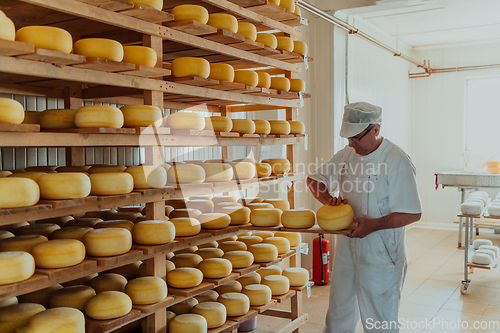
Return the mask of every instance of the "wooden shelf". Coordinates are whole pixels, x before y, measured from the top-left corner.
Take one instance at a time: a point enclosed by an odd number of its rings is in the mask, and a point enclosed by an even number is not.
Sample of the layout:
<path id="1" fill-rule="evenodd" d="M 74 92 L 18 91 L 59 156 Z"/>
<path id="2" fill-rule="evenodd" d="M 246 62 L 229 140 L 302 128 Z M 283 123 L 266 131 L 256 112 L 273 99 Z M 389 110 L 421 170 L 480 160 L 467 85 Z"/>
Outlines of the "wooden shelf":
<path id="1" fill-rule="evenodd" d="M 109 332 L 124 326 L 129 323 L 139 319 L 143 316 L 139 310 L 133 309 L 126 315 L 115 319 L 107 320 L 97 320 L 86 317 L 85 324 L 86 332 L 90 332 L 101 333 Z"/>
<path id="2" fill-rule="evenodd" d="M 191 288 L 181 289 L 170 287 L 168 289 L 169 294 L 171 294 L 177 296 L 188 297 L 192 297 L 200 294 L 215 287 L 214 284 L 207 282 L 202 282 L 199 286 Z"/>
<path id="3" fill-rule="evenodd" d="M 250 309 L 253 310 L 257 311 L 259 314 L 262 313 L 275 305 L 276 305 L 277 301 L 278 300 L 272 299 L 270 302 L 264 305 L 260 306 L 251 306 Z"/>
<path id="4" fill-rule="evenodd" d="M 234 317 L 228 316 L 227 319 L 228 320 L 236 322 L 240 324 L 258 315 L 258 312 L 254 310 L 249 310 L 247 313 L 241 316 Z"/>
<path id="5" fill-rule="evenodd" d="M 282 295 L 276 296 L 272 296 L 272 299 L 276 300 L 278 303 L 282 303 L 296 295 L 296 291 L 294 290 L 289 290 L 288 292 Z"/>
<path id="6" fill-rule="evenodd" d="M 240 325 L 238 324 L 240 323 L 229 320 L 228 320 L 221 326 L 216 328 L 210 329 L 208 329 L 207 333 L 227 333 L 234 332 L 234 330 Z"/>
<path id="7" fill-rule="evenodd" d="M 235 273 L 231 273 L 229 276 L 222 278 L 216 279 L 204 278 L 204 281 L 208 283 L 211 283 L 216 286 L 219 286 L 231 281 L 233 281 L 240 277 L 240 274 Z"/>

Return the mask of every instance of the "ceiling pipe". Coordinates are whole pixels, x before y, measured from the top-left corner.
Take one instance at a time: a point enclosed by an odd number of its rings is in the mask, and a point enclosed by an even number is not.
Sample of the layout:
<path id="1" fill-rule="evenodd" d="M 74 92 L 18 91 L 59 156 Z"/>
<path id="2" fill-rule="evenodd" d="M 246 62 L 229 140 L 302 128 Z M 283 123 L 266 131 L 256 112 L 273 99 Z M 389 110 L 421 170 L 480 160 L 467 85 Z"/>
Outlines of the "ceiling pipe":
<path id="1" fill-rule="evenodd" d="M 430 68 L 430 72 L 428 73 L 424 72 L 420 73 L 409 73 L 409 78 L 421 78 L 430 76 L 431 74 L 440 73 L 449 73 L 465 71 L 478 70 L 490 69 L 495 68 L 500 68 L 500 64 L 493 64 L 492 65 L 488 65 L 466 66 L 459 67 L 441 68 Z"/>

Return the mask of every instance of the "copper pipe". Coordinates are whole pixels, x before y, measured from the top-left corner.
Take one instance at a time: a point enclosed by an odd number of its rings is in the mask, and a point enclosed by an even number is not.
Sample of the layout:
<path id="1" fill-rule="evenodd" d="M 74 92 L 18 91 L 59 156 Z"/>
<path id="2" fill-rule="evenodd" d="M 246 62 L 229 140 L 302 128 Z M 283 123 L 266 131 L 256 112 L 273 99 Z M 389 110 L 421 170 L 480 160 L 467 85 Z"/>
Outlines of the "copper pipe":
<path id="1" fill-rule="evenodd" d="M 500 64 L 494 64 L 490 65 L 486 65 L 468 66 L 457 67 L 445 68 L 430 68 L 429 66 L 430 71 L 429 72 L 417 73 L 409 73 L 409 78 L 416 78 L 427 77 L 435 73 L 448 73 L 466 71 L 475 70 L 479 70 L 495 68 L 500 68 Z"/>

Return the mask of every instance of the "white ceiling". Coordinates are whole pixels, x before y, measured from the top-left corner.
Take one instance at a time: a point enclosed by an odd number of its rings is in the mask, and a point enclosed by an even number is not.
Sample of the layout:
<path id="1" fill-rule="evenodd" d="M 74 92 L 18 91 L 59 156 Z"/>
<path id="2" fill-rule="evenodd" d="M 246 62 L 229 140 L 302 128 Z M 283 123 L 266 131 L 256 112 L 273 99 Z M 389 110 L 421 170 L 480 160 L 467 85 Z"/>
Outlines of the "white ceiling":
<path id="1" fill-rule="evenodd" d="M 378 0 L 376 5 L 366 6 L 357 8 L 341 10 L 345 14 L 352 15 L 356 14 L 380 28 L 401 41 L 413 47 L 420 47 L 475 42 L 500 40 L 500 0 Z M 330 10 L 333 8 L 321 8 L 325 10 Z"/>

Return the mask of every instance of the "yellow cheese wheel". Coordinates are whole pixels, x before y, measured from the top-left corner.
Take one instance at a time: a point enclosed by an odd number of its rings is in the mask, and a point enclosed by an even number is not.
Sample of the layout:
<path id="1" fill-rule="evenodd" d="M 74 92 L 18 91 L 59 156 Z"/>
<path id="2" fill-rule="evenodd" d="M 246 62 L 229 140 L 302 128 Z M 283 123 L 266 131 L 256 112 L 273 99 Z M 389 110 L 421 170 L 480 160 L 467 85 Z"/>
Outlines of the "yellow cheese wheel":
<path id="1" fill-rule="evenodd" d="M 191 200 L 187 203 L 187 207 L 190 209 L 194 209 L 198 210 L 203 213 L 212 213 L 214 209 L 214 205 L 212 201 L 210 200 Z"/>
<path id="2" fill-rule="evenodd" d="M 95 290 L 89 286 L 79 285 L 74 286 L 66 287 L 53 292 L 49 299 L 50 308 L 63 307 L 68 307 L 77 309 L 83 312 L 86 304 L 92 297 L 96 295 Z"/>
<path id="3" fill-rule="evenodd" d="M 223 325 L 226 321 L 226 309 L 224 305 L 220 303 L 216 302 L 204 302 L 193 307 L 192 312 L 193 314 L 197 314 L 203 316 L 207 322 L 207 326 L 209 329 L 218 327 Z"/>
<path id="4" fill-rule="evenodd" d="M 38 224 L 22 226 L 15 231 L 16 234 L 20 236 L 25 235 L 42 235 L 48 238 L 54 231 L 60 229 L 60 227 L 56 224 L 52 224 L 46 223 L 48 224 Z"/>
<path id="5" fill-rule="evenodd" d="M 251 203 L 259 203 L 263 202 L 264 199 L 263 198 L 255 197 L 243 197 L 239 199 L 238 198 L 238 203 L 242 204 L 245 206 Z"/>
<path id="6" fill-rule="evenodd" d="M 255 125 L 255 129 L 254 133 L 257 134 L 269 134 L 271 130 L 271 126 L 268 120 L 261 120 L 257 119 L 259 120 L 253 120 L 253 121 Z"/>
<path id="7" fill-rule="evenodd" d="M 36 182 L 28 178 L 13 178 L 9 177 L 7 178 L 0 178 L 0 187 L 2 190 L 0 193 L 0 208 L 14 208 L 18 207 L 31 206 L 37 203 L 40 195 L 39 188 Z"/>
<path id="8" fill-rule="evenodd" d="M 245 294 L 229 292 L 224 294 L 220 295 L 217 301 L 222 304 L 226 307 L 227 316 L 232 317 L 240 316 L 245 314 L 249 311 L 250 307 L 250 302 L 249 298 Z"/>
<path id="9" fill-rule="evenodd" d="M 0 285 L 18 282 L 23 281 L 29 278 L 33 275 L 35 267 L 35 263 L 34 259 L 32 255 L 26 252 L 16 251 L 10 251 L 8 252 L 0 252 Z"/>
<path id="10" fill-rule="evenodd" d="M 241 268 L 245 268 L 248 267 L 253 264 L 254 260 L 254 257 L 252 253 L 247 251 L 232 251 L 228 252 L 224 252 L 223 258 L 229 260 L 232 264 L 233 268 L 237 269 Z"/>
<path id="11" fill-rule="evenodd" d="M 37 181 L 38 178 L 43 175 L 47 173 L 43 172 L 36 172 L 32 171 L 34 172 L 29 172 L 15 173 L 7 177 L 22 178 L 27 178 Z"/>
<path id="12" fill-rule="evenodd" d="M 167 118 L 167 126 L 173 129 L 189 129 L 202 130 L 205 126 L 205 119 L 201 114 L 193 112 L 189 113 L 190 112 L 178 112 L 170 114 Z M 185 164 L 177 164 L 172 167 L 183 165 Z"/>
<path id="13" fill-rule="evenodd" d="M 126 168 L 125 166 L 121 165 L 94 165 L 89 168 L 87 172 L 90 174 L 99 173 L 110 173 L 123 172 Z"/>
<path id="14" fill-rule="evenodd" d="M 85 332 L 85 318 L 82 312 L 76 309 L 67 307 L 61 307 L 59 308 L 49 309 L 38 313 L 31 318 L 26 326 L 24 326 L 16 331 L 16 333 L 30 333 L 45 332 L 49 333 L 62 332 L 70 332 L 81 333 Z"/>
<path id="15" fill-rule="evenodd" d="M 275 234 L 273 237 L 269 237 L 262 241 L 265 243 L 275 245 L 278 251 L 278 255 L 284 254 L 290 251 L 290 243 L 288 239 L 283 237 L 279 237 Z"/>
<path id="16" fill-rule="evenodd" d="M 232 165 L 234 174 L 233 179 L 239 179 L 237 180 L 246 179 L 250 179 L 255 177 L 256 175 L 256 169 L 254 164 L 249 162 L 231 162 L 230 164 Z"/>
<path id="17" fill-rule="evenodd" d="M 486 165 L 488 168 L 491 167 L 498 167 L 500 164 L 500 162 L 498 161 L 489 161 L 491 162 L 487 162 Z"/>
<path id="18" fill-rule="evenodd" d="M 126 220 L 107 220 L 109 221 L 105 221 L 97 223 L 94 228 L 96 229 L 107 228 L 123 228 L 128 230 L 132 232 L 134 227 L 134 223 L 130 221 Z"/>
<path id="19" fill-rule="evenodd" d="M 181 77 L 196 76 L 206 78 L 208 78 L 210 73 L 210 65 L 208 61 L 202 58 L 188 57 L 181 57 L 173 60 L 171 66 L 172 75 L 175 77 Z"/>
<path id="20" fill-rule="evenodd" d="M 238 26 L 237 33 L 252 41 L 256 41 L 257 35 L 257 31 L 256 27 L 252 23 L 244 22 L 238 22 Z"/>
<path id="21" fill-rule="evenodd" d="M 500 167 L 488 167 L 487 170 L 488 173 L 491 174 L 499 174 L 500 172 Z"/>
<path id="22" fill-rule="evenodd" d="M 225 163 L 204 163 L 200 165 L 205 170 L 205 181 L 214 182 L 229 181 L 233 179 L 233 169 L 231 164 Z"/>
<path id="23" fill-rule="evenodd" d="M 232 236 L 222 239 L 220 239 L 217 243 L 219 244 L 225 241 L 233 241 L 237 240 L 237 236 Z"/>
<path id="24" fill-rule="evenodd" d="M 52 293 L 58 290 L 63 288 L 60 284 L 56 284 L 49 287 L 39 290 L 26 294 L 19 296 L 19 299 L 20 303 L 35 303 L 40 304 L 47 308 L 49 307 L 49 300 Z"/>
<path id="25" fill-rule="evenodd" d="M 40 197 L 43 199 L 55 200 L 60 199 L 73 199 L 86 197 L 90 194 L 91 188 L 91 182 L 89 177 L 82 173 L 73 173 L 70 172 L 66 173 L 56 173 L 44 175 L 38 178 L 37 182 L 40 189 Z"/>
<path id="26" fill-rule="evenodd" d="M 229 215 L 229 216 L 231 220 L 230 225 L 240 225 L 248 223 L 250 220 L 250 209 L 246 207 L 239 207 L 232 206 L 228 207 L 222 207 L 222 212 L 224 212 Z"/>
<path id="27" fill-rule="evenodd" d="M 132 233 L 133 237 L 133 241 L 138 244 L 147 245 L 156 245 L 168 243 L 173 241 L 175 237 L 175 228 L 174 224 L 168 221 L 158 220 L 149 220 L 145 221 L 136 223 L 133 229 Z"/>
<path id="28" fill-rule="evenodd" d="M 66 109 L 50 109 L 41 112 L 39 118 L 40 127 L 43 129 L 66 129 L 75 127 L 74 118 L 75 118 L 76 110 Z"/>
<path id="29" fill-rule="evenodd" d="M 5 333 L 15 333 L 17 329 L 27 324 L 30 319 L 35 315 L 43 311 L 45 311 L 45 307 L 43 305 L 34 303 L 25 303 L 17 304 L 18 303 L 1 308 L 0 311 L 0 332 Z"/>
<path id="30" fill-rule="evenodd" d="M 231 65 L 223 63 L 210 63 L 210 71 L 209 78 L 215 80 L 233 82 L 234 80 L 234 69 Z M 223 15 L 227 15 L 225 14 L 220 14 Z"/>
<path id="31" fill-rule="evenodd" d="M 89 176 L 91 184 L 91 195 L 114 195 L 130 193 L 134 188 L 134 179 L 131 174 L 123 172 L 118 173 L 102 173 L 90 174 Z"/>
<path id="32" fill-rule="evenodd" d="M 151 47 L 133 45 L 131 46 L 123 46 L 123 57 L 122 61 L 128 63 L 133 63 L 131 64 L 153 67 L 157 64 L 158 57 L 156 53 Z"/>
<path id="33" fill-rule="evenodd" d="M 41 223 L 42 224 L 49 223 L 53 223 L 57 224 L 62 227 L 69 221 L 73 220 L 74 218 L 71 216 L 60 216 L 62 217 L 58 217 L 45 219 L 35 221 L 35 224 Z"/>
<path id="34" fill-rule="evenodd" d="M 257 86 L 260 87 L 268 89 L 271 85 L 271 77 L 267 72 L 259 71 L 257 72 L 258 76 L 258 82 Z"/>
<path id="35" fill-rule="evenodd" d="M 15 39 L 16 34 L 14 22 L 4 15 L 0 15 L 0 39 L 6 39 L 4 40 L 14 41 Z"/>
<path id="36" fill-rule="evenodd" d="M 71 34 L 67 31 L 60 28 L 48 26 L 26 26 L 17 30 L 15 39 L 18 41 L 34 44 L 36 48 L 58 51 L 66 53 L 71 53 L 73 46 L 73 40 Z"/>
<path id="37" fill-rule="evenodd" d="M 274 208 L 274 206 L 273 205 L 269 203 L 259 202 L 254 202 L 246 205 L 252 211 L 256 209 L 267 208 Z"/>
<path id="38" fill-rule="evenodd" d="M 341 203 L 340 205 L 334 206 L 329 205 L 325 205 L 318 210 L 316 214 L 318 224 L 322 229 L 330 231 L 341 230 L 347 228 L 352 222 L 354 215 L 353 211 L 350 205 Z"/>
<path id="39" fill-rule="evenodd" d="M 237 240 L 241 240 L 239 239 L 246 236 L 249 236 L 253 233 L 250 231 L 242 233 L 241 233 L 237 235 Z"/>
<path id="40" fill-rule="evenodd" d="M 144 277 L 140 277 L 129 281 L 125 287 L 125 293 L 129 296 L 132 301 L 132 304 L 143 305 L 147 304 L 151 304 L 159 302 L 166 298 L 167 294 L 167 286 L 166 282 L 162 279 L 158 277 L 148 276 Z"/>
<path id="41" fill-rule="evenodd" d="M 74 239 L 83 242 L 83 238 L 85 234 L 94 229 L 91 227 L 65 227 L 65 228 L 57 230 L 56 230 L 50 235 L 51 239 Z"/>
<path id="42" fill-rule="evenodd" d="M 205 179 L 206 176 L 204 168 L 202 166 L 193 164 L 181 164 L 179 165 L 175 165 L 168 170 L 167 178 L 169 183 L 185 184 L 188 183 L 202 183 Z"/>
<path id="43" fill-rule="evenodd" d="M 85 308 L 85 312 L 88 317 L 99 320 L 107 320 L 121 317 L 129 313 L 132 308 L 132 302 L 129 296 L 123 292 L 115 291 L 107 291 L 98 294 L 88 301 Z"/>
<path id="44" fill-rule="evenodd" d="M 142 189 L 147 188 L 157 188 L 165 186 L 167 179 L 167 174 L 164 168 L 160 166 L 156 167 L 143 165 L 144 166 L 131 166 L 126 169 L 125 168 L 125 172 L 133 176 L 134 188 L 138 188 Z"/>
<path id="45" fill-rule="evenodd" d="M 290 287 L 290 284 L 288 278 L 284 276 L 280 275 L 268 275 L 262 279 L 262 283 L 270 288 L 273 296 L 277 296 L 282 295 L 288 292 Z"/>
<path id="46" fill-rule="evenodd" d="M 225 241 L 223 242 L 219 242 L 219 249 L 223 250 L 224 252 L 239 251 L 246 251 L 247 249 L 247 247 L 245 243 L 241 241 Z"/>
<path id="47" fill-rule="evenodd" d="M 215 290 L 208 290 L 194 297 L 198 300 L 198 303 L 212 302 L 216 302 L 219 295 Z"/>
<path id="48" fill-rule="evenodd" d="M 11 171 L 5 170 L 0 170 L 0 177 L 7 177 L 13 174 Z"/>
<path id="49" fill-rule="evenodd" d="M 295 13 L 295 0 L 280 0 L 280 2 L 279 6 L 284 8 L 288 11 L 293 13 L 294 11 Z"/>
<path id="50" fill-rule="evenodd" d="M 216 258 L 222 258 L 224 251 L 218 248 L 199 248 L 195 253 L 200 256 L 205 260 L 205 259 Z"/>
<path id="51" fill-rule="evenodd" d="M 232 128 L 232 122 L 230 118 L 223 116 L 212 116 L 208 117 L 205 117 L 205 130 L 211 130 L 215 132 L 230 132 Z"/>
<path id="52" fill-rule="evenodd" d="M 229 196 L 225 195 L 227 196 L 215 196 L 212 198 L 212 202 L 215 204 L 217 204 L 225 202 L 229 202 L 236 203 L 237 199 L 233 196 Z"/>
<path id="53" fill-rule="evenodd" d="M 282 36 L 277 36 L 277 47 L 275 47 L 279 50 L 285 50 L 291 52 L 293 51 L 294 45 L 293 41 L 290 37 Z M 284 0 L 286 1 L 288 0 Z M 294 0 L 290 0 L 292 1 Z"/>
<path id="54" fill-rule="evenodd" d="M 110 212 L 106 218 L 107 221 L 116 220 L 125 220 L 134 221 L 139 218 L 142 217 L 142 214 L 138 212 L 112 212 L 111 214 Z"/>
<path id="55" fill-rule="evenodd" d="M 210 259 L 205 259 L 198 264 L 197 268 L 202 271 L 204 277 L 207 278 L 217 279 L 225 277 L 230 275 L 232 271 L 232 265 L 230 261 L 226 259 L 220 258 L 208 258 Z"/>
<path id="56" fill-rule="evenodd" d="M 74 52 L 77 54 L 82 55 L 89 58 L 101 58 L 119 62 L 123 60 L 124 54 L 123 46 L 118 42 L 114 40 L 101 38 L 84 38 L 86 39 L 81 39 L 75 42 L 74 47 Z"/>
<path id="57" fill-rule="evenodd" d="M 242 207 L 242 205 L 237 203 L 227 202 L 222 202 L 224 203 L 219 203 L 215 206 L 214 211 L 214 212 L 219 213 L 223 213 L 227 214 Z M 224 208 L 225 208 L 228 207 L 231 209 L 225 211 Z"/>
<path id="58" fill-rule="evenodd" d="M 98 229 L 90 231 L 84 235 L 84 241 L 85 247 L 87 250 L 87 254 L 91 256 L 95 256 L 99 257 L 104 256 L 109 256 L 120 255 L 126 253 L 131 249 L 132 243 L 132 235 L 127 229 L 119 228 L 106 228 L 102 229 Z"/>
<path id="59" fill-rule="evenodd" d="M 261 43 L 270 48 L 275 49 L 277 48 L 277 44 L 278 44 L 276 36 L 272 34 L 268 33 L 258 33 L 257 35 L 256 42 L 257 42 Z"/>
<path id="60" fill-rule="evenodd" d="M 257 236 L 249 235 L 251 236 L 244 236 L 237 239 L 242 242 L 246 245 L 248 249 L 248 247 L 254 244 L 257 244 L 262 243 L 263 239 L 261 237 Z"/>
<path id="61" fill-rule="evenodd" d="M 290 79 L 290 91 L 294 92 L 298 92 L 305 91 L 305 81 L 301 79 Z"/>
<path id="62" fill-rule="evenodd" d="M 176 315 L 180 315 L 190 313 L 194 306 L 195 306 L 199 303 L 198 302 L 196 298 L 190 298 L 169 307 L 168 309 Z"/>
<path id="63" fill-rule="evenodd" d="M 267 163 L 271 165 L 274 174 L 275 173 L 280 174 L 285 173 L 290 171 L 290 163 L 287 159 L 281 158 L 275 158 L 271 159 L 265 159 L 260 162 L 265 163 Z"/>
<path id="64" fill-rule="evenodd" d="M 305 132 L 305 127 L 304 123 L 294 120 L 290 120 L 292 121 L 288 121 L 290 125 L 291 131 L 290 129 L 290 134 L 304 134 Z"/>
<path id="65" fill-rule="evenodd" d="M 271 77 L 271 84 L 270 88 L 273 89 L 284 91 L 289 91 L 290 89 L 290 81 L 288 78 L 284 77 Z"/>
<path id="66" fill-rule="evenodd" d="M 175 226 L 176 236 L 182 237 L 189 236 L 193 236 L 198 234 L 201 230 L 201 225 L 198 220 L 197 220 L 193 218 L 174 218 L 170 220 L 174 225 Z"/>
<path id="67" fill-rule="evenodd" d="M 218 29 L 223 29 L 231 31 L 235 33 L 238 31 L 238 22 L 236 18 L 232 15 L 223 13 L 217 13 L 213 14 L 209 14 L 209 18 L 207 24 L 214 27 Z"/>
<path id="68" fill-rule="evenodd" d="M 209 13 L 204 7 L 197 5 L 180 5 L 173 8 L 171 12 L 174 16 L 174 21 L 192 21 L 192 20 L 200 22 L 206 25 L 209 19 Z"/>
<path id="69" fill-rule="evenodd" d="M 176 209 L 171 212 L 170 211 L 169 218 L 187 218 L 185 217 L 197 218 L 202 214 L 200 210 L 189 208 L 179 208 L 181 209 Z"/>
<path id="70" fill-rule="evenodd" d="M 290 206 L 289 202 L 287 200 L 276 198 L 272 198 L 268 199 L 264 199 L 263 203 L 270 203 L 275 208 L 281 209 L 283 212 L 289 210 Z"/>
<path id="71" fill-rule="evenodd" d="M 271 129 L 270 133 L 273 134 L 289 134 L 291 130 L 290 124 L 288 121 L 282 120 L 271 120 L 269 121 Z"/>
<path id="72" fill-rule="evenodd" d="M 174 255 L 176 255 L 184 253 L 190 253 L 194 254 L 198 249 L 198 246 L 191 246 L 193 247 L 184 248 L 184 249 L 173 252 Z M 174 256 L 172 254 L 172 257 L 170 259 Z"/>
<path id="73" fill-rule="evenodd" d="M 133 263 L 113 269 L 109 270 L 110 273 L 113 273 L 121 275 L 127 279 L 132 279 L 139 276 L 139 269 L 141 262 L 142 261 L 138 261 L 138 262 Z"/>
<path id="74" fill-rule="evenodd" d="M 167 205 L 165 207 L 165 213 L 166 217 L 169 217 L 169 215 L 174 209 L 175 211 L 174 207 Z"/>
<path id="75" fill-rule="evenodd" d="M 260 284 L 261 280 L 261 276 L 257 273 L 256 272 L 252 272 L 248 274 L 237 279 L 237 280 L 241 285 L 243 291 L 246 286 L 254 284 Z"/>
<path id="76" fill-rule="evenodd" d="M 271 165 L 267 163 L 256 163 L 255 165 L 258 179 L 259 178 L 263 178 L 268 177 L 271 175 L 272 171 Z"/>
<path id="77" fill-rule="evenodd" d="M 283 270 L 282 275 L 288 278 L 291 287 L 298 287 L 303 286 L 308 283 L 309 279 L 309 273 L 306 269 L 299 267 L 290 267 L 292 268 L 287 268 Z"/>
<path id="78" fill-rule="evenodd" d="M 272 293 L 271 288 L 266 285 L 258 284 L 251 284 L 244 287 L 242 291 L 249 299 L 251 306 L 261 306 L 266 304 L 270 302 L 272 297 Z"/>
<path id="79" fill-rule="evenodd" d="M 94 289 L 97 294 L 104 292 L 111 291 L 118 291 L 123 292 L 127 283 L 127 279 L 123 276 L 119 274 L 113 273 L 102 273 L 92 279 L 92 280 L 88 282 L 88 285 Z"/>
<path id="80" fill-rule="evenodd" d="M 77 110 L 74 118 L 75 126 L 79 128 L 91 128 L 95 127 L 112 128 L 121 128 L 124 123 L 123 113 L 117 108 L 112 106 L 100 105 L 83 106 Z"/>
<path id="81" fill-rule="evenodd" d="M 73 266 L 82 262 L 85 258 L 85 247 L 82 242 L 72 239 L 58 239 L 56 240 L 52 240 L 35 245 L 32 250 L 32 254 L 35 260 L 36 267 L 43 268 L 61 268 Z"/>
<path id="82" fill-rule="evenodd" d="M 33 247 L 39 243 L 48 241 L 47 237 L 40 235 L 25 235 L 21 236 L 11 237 L 0 241 L 0 251 L 4 252 L 7 251 L 22 251 L 26 252 L 31 253 Z"/>
<path id="83" fill-rule="evenodd" d="M 241 284 L 237 281 L 230 281 L 214 289 L 220 295 L 230 292 L 234 292 L 237 293 L 241 292 L 242 288 Z"/>
<path id="84" fill-rule="evenodd" d="M 190 288 L 198 286 L 203 280 L 203 273 L 199 270 L 195 268 L 187 267 L 182 268 L 177 268 L 169 272 L 166 278 L 168 285 L 174 288 Z"/>
<path id="85" fill-rule="evenodd" d="M 281 218 L 282 210 L 275 208 L 258 208 L 260 209 L 255 209 L 251 211 L 250 218 L 250 223 L 254 226 L 266 227 L 273 226 L 279 226 L 281 223 Z"/>
<path id="86" fill-rule="evenodd" d="M 203 259 L 202 257 L 194 253 L 181 253 L 176 255 L 170 259 L 175 265 L 176 268 L 182 268 L 187 267 L 196 268 L 198 265 Z"/>
<path id="87" fill-rule="evenodd" d="M 293 52 L 300 54 L 304 56 L 307 54 L 307 45 L 305 42 L 301 41 L 294 41 L 294 47 Z"/>
<path id="88" fill-rule="evenodd" d="M 123 127 L 143 127 L 154 126 L 158 127 L 162 125 L 162 111 L 158 107 L 149 105 L 127 105 L 121 107 L 120 110 L 122 111 L 124 119 L 124 123 Z"/>
<path id="89" fill-rule="evenodd" d="M 4 230 L 0 230 L 0 241 L 4 239 L 15 237 L 15 235 L 9 231 Z"/>
<path id="90" fill-rule="evenodd" d="M 201 223 L 201 227 L 204 229 L 222 229 L 230 225 L 231 219 L 229 215 L 220 213 L 205 213 L 207 214 L 203 214 L 198 217 L 198 221 Z"/>
<path id="91" fill-rule="evenodd" d="M 249 70 L 240 70 L 234 72 L 234 82 L 241 83 L 247 85 L 247 86 L 256 87 L 258 83 L 259 78 L 257 72 Z"/>
<path id="92" fill-rule="evenodd" d="M 134 3 L 135 4 L 139 4 L 148 6 L 161 11 L 163 8 L 163 0 L 131 0 L 130 2 Z"/>
<path id="93" fill-rule="evenodd" d="M 270 231 L 254 231 L 252 234 L 252 236 L 257 236 L 262 238 L 263 240 L 269 237 L 273 237 L 274 235 L 274 233 Z"/>
<path id="94" fill-rule="evenodd" d="M 278 238 L 282 237 L 287 239 L 289 241 L 290 245 L 290 247 L 296 247 L 300 245 L 301 241 L 301 234 L 296 232 L 289 232 L 281 231 L 277 231 L 274 235 L 274 237 L 278 237 Z"/>
<path id="95" fill-rule="evenodd" d="M 249 247 L 249 251 L 253 254 L 255 263 L 256 262 L 269 262 L 274 260 L 278 258 L 278 250 L 276 246 L 272 244 L 266 243 L 264 243 L 267 240 L 264 240 L 263 243 L 255 244 Z"/>
<path id="96" fill-rule="evenodd" d="M 301 9 L 297 6 L 295 6 L 294 14 L 299 15 L 300 17 L 301 13 Z"/>
<path id="97" fill-rule="evenodd" d="M 168 325 L 168 333 L 206 333 L 208 328 L 207 321 L 203 316 L 196 314 L 183 314 L 177 316 L 170 321 Z"/>

